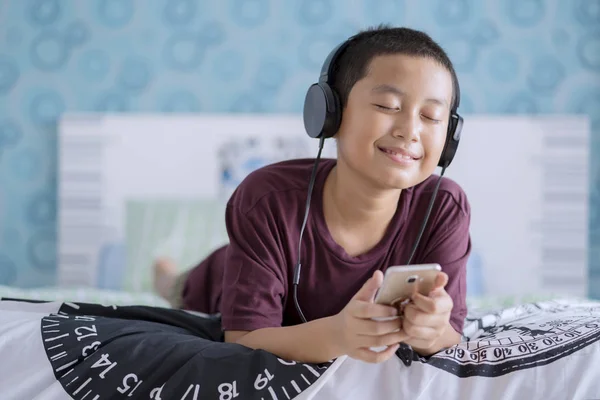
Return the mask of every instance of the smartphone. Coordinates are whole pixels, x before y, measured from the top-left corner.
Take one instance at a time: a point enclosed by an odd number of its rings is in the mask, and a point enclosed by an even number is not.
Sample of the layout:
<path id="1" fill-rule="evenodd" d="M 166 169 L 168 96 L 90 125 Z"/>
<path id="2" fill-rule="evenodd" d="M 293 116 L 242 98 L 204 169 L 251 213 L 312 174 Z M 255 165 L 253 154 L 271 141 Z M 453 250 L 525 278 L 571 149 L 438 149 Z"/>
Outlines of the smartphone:
<path id="1" fill-rule="evenodd" d="M 425 296 L 429 294 L 433 288 L 436 277 L 441 270 L 441 265 L 433 263 L 431 264 L 425 264 L 405 266 L 392 266 L 387 269 L 385 273 L 383 282 L 375 297 L 375 303 L 387 305 L 396 306 L 408 300 L 413 293 L 417 291 Z"/>

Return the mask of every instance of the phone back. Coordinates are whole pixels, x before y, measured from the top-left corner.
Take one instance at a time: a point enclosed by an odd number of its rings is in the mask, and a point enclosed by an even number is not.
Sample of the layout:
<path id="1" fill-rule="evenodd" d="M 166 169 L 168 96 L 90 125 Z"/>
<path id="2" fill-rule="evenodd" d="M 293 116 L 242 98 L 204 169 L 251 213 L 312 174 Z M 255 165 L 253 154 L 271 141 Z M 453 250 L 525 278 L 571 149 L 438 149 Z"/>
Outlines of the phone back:
<path id="1" fill-rule="evenodd" d="M 435 264 L 427 264 L 429 265 L 404 267 L 390 267 L 386 272 L 383 284 L 376 296 L 375 302 L 381 304 L 394 305 L 405 300 L 417 291 L 424 295 L 428 295 L 431 291 L 435 282 L 435 278 L 441 269 L 439 265 Z"/>

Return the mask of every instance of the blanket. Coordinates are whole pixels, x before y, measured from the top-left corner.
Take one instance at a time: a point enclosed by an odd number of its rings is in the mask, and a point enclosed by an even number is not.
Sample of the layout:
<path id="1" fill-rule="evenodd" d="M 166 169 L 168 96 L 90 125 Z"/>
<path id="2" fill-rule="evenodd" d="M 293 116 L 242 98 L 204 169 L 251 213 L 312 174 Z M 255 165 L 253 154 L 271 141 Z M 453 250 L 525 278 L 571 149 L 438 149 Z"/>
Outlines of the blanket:
<path id="1" fill-rule="evenodd" d="M 282 359 L 268 352 L 223 342 L 219 316 L 148 306 L 121 306 L 81 303 L 0 299 L 0 391 L 2 399 L 82 399 L 91 400 L 128 398 L 157 400 L 166 399 L 190 400 L 207 399 L 231 400 L 246 399 L 438 399 L 589 399 L 600 398 L 600 303 L 581 300 L 559 300 L 525 304 L 505 309 L 482 312 L 472 311 L 465 322 L 464 342 L 426 358 L 421 357 L 404 344 L 391 360 L 378 364 L 368 364 L 345 356 L 322 364 L 303 363 Z"/>

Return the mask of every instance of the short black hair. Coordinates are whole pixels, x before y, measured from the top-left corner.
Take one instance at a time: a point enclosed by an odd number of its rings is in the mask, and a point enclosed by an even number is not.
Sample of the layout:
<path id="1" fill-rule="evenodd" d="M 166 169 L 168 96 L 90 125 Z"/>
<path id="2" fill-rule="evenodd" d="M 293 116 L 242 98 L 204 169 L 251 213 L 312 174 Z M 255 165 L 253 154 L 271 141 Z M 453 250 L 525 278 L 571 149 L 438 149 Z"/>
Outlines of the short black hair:
<path id="1" fill-rule="evenodd" d="M 350 92 L 355 83 L 366 76 L 371 62 L 376 56 L 399 54 L 429 58 L 436 61 L 449 71 L 452 77 L 453 91 L 451 110 L 458 106 L 460 93 L 457 76 L 453 65 L 445 51 L 428 35 L 424 32 L 404 27 L 393 27 L 384 24 L 364 30 L 358 33 L 337 58 L 332 66 L 331 86 L 339 95 L 342 108 L 346 106 Z"/>

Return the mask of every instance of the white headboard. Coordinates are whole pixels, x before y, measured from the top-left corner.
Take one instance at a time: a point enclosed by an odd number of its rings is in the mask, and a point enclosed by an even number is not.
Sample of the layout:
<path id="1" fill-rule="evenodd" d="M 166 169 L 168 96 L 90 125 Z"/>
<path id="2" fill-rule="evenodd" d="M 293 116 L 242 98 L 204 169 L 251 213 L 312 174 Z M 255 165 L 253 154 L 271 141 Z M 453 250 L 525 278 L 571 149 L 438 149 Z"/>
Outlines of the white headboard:
<path id="1" fill-rule="evenodd" d="M 156 254 L 170 255 L 187 269 L 216 246 L 226 242 L 222 205 L 234 186 L 254 165 L 294 157 L 312 157 L 316 155 L 318 142 L 305 135 L 301 115 L 193 115 L 65 115 L 60 124 L 59 221 L 59 285 L 89 285 L 115 289 L 146 290 L 150 288 L 150 263 Z M 553 292 L 584 296 L 587 291 L 588 219 L 588 177 L 589 121 L 584 116 L 530 116 L 466 116 L 461 143 L 455 160 L 445 174 L 462 184 L 472 205 L 472 230 L 474 250 L 469 267 L 469 294 L 516 295 Z M 328 141 L 324 153 L 324 157 L 335 157 L 335 143 Z"/>

